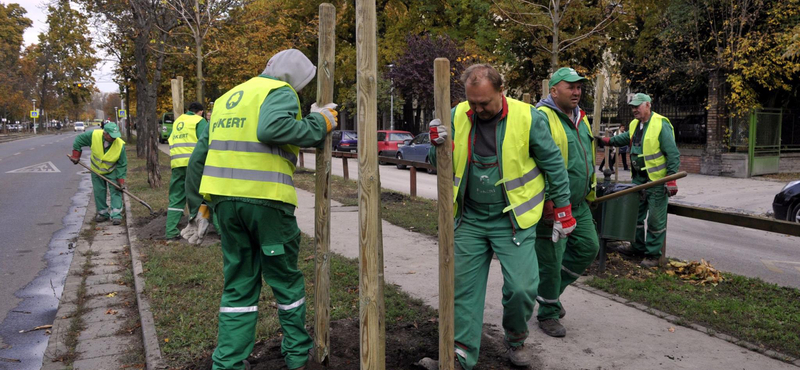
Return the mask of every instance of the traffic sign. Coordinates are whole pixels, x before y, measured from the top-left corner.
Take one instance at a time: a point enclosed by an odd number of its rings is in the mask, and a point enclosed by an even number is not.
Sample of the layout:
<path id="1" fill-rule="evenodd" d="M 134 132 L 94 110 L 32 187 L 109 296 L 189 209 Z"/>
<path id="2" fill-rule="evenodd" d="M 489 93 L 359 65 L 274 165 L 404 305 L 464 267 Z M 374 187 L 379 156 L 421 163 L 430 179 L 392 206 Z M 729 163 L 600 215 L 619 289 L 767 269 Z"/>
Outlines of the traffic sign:
<path id="1" fill-rule="evenodd" d="M 37 118 L 39 117 L 39 113 L 38 110 L 34 110 L 30 111 L 30 117 L 33 118 Z"/>
<path id="2" fill-rule="evenodd" d="M 121 108 L 118 112 L 118 117 L 121 118 L 126 118 L 126 110 L 122 109 Z"/>

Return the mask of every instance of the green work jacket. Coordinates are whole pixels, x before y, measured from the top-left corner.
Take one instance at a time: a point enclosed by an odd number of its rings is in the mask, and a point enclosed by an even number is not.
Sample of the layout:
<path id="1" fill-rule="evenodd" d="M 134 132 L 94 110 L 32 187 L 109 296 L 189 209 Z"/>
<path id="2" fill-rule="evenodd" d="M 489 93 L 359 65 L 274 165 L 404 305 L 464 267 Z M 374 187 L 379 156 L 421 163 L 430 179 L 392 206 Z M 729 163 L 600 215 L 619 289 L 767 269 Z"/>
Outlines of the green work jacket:
<path id="1" fill-rule="evenodd" d="M 126 179 L 127 173 L 127 163 L 126 148 L 124 145 L 121 151 L 120 156 L 117 161 L 116 168 L 111 173 L 102 175 L 110 179 Z M 82 148 L 87 146 L 91 147 L 93 130 L 90 130 L 78 135 L 73 142 L 73 150 L 82 151 Z M 110 144 L 107 148 L 104 144 L 104 153 L 108 151 L 111 147 Z"/>
<path id="2" fill-rule="evenodd" d="M 297 111 L 298 103 L 296 94 L 290 87 L 282 87 L 271 92 L 261 105 L 257 133 L 257 137 L 260 142 L 273 146 L 288 144 L 304 147 L 315 147 L 323 143 L 327 130 L 327 123 L 321 114 L 313 113 L 297 121 Z M 187 201 L 189 205 L 190 217 L 194 216 L 203 201 L 203 197 L 199 193 L 200 184 L 208 152 L 209 136 L 207 123 L 203 131 L 198 131 L 198 141 L 187 166 L 186 183 Z M 211 207 L 221 202 L 229 200 L 234 200 L 279 208 L 293 215 L 295 207 L 290 204 L 272 200 L 236 197 L 211 196 Z M 258 77 L 277 80 L 276 78 L 263 74 Z"/>

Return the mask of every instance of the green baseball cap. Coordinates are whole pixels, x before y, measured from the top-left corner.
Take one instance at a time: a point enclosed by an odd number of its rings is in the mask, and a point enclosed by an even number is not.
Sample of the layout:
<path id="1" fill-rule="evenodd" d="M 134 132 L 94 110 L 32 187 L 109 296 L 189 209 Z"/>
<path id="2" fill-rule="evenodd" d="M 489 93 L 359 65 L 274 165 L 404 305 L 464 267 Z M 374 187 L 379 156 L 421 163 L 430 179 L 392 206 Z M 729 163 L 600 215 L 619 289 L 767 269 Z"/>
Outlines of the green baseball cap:
<path id="1" fill-rule="evenodd" d="M 558 83 L 562 81 L 571 82 L 587 81 L 589 80 L 581 76 L 572 68 L 562 67 L 552 74 L 549 83 L 549 87 L 551 88 Z"/>
<path id="2" fill-rule="evenodd" d="M 651 102 L 652 100 L 650 96 L 646 94 L 642 93 L 636 93 L 633 98 L 628 104 L 632 106 L 638 106 L 645 102 Z"/>
<path id="3" fill-rule="evenodd" d="M 118 127 L 116 123 L 111 122 L 104 124 L 104 131 L 110 135 L 111 137 L 115 139 L 121 137 L 121 134 Z"/>

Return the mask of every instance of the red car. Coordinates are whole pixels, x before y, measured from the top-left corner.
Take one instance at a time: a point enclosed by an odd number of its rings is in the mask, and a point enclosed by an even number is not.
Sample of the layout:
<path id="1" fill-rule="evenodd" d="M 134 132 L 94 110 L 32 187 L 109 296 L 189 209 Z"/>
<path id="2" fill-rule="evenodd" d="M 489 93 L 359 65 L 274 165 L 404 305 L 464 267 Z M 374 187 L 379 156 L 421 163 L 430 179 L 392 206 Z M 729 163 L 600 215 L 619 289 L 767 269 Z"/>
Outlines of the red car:
<path id="1" fill-rule="evenodd" d="M 377 132 L 378 152 L 378 156 L 383 156 L 394 157 L 398 150 L 398 144 L 402 144 L 405 140 L 409 140 L 413 139 L 413 135 L 409 131 L 389 130 L 380 130 Z"/>

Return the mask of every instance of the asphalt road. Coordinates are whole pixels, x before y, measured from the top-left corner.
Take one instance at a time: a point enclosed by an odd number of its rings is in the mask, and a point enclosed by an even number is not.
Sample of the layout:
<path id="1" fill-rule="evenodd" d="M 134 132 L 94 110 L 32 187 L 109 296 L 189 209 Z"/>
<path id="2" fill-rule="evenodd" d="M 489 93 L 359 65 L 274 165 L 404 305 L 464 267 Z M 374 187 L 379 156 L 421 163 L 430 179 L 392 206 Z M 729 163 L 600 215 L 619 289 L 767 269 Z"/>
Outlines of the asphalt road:
<path id="1" fill-rule="evenodd" d="M 667 256 L 689 260 L 705 259 L 721 270 L 746 276 L 757 277 L 776 284 L 800 288 L 800 238 L 731 226 L 677 216 L 668 215 Z M 691 174 L 678 182 L 679 192 L 671 201 L 703 206 L 731 208 L 762 215 L 770 211 L 773 197 L 786 183 L 749 179 L 741 179 Z M 393 165 L 380 166 L 380 178 L 382 187 L 409 194 L 409 169 L 399 170 Z M 437 197 L 436 176 L 417 171 L 417 196 L 433 199 Z M 332 158 L 332 175 L 342 176 L 342 158 Z M 348 166 L 351 179 L 358 179 L 358 163 L 356 159 L 349 159 Z M 304 163 L 307 168 L 315 169 L 315 155 L 304 153 Z M 630 172 L 620 171 L 620 182 L 630 181 Z"/>
<path id="2" fill-rule="evenodd" d="M 66 131 L 63 135 L 44 135 L 0 144 L 0 257 L 0 356 L 4 359 L 17 359 L 21 363 L 0 362 L 0 368 L 27 369 L 39 369 L 49 336 L 42 330 L 20 333 L 41 325 L 53 323 L 69 265 L 73 256 L 69 244 L 79 233 L 91 190 L 89 175 L 82 167 L 75 166 L 64 156 L 70 153 L 75 133 Z M 84 160 L 88 162 L 88 153 L 83 153 Z"/>

